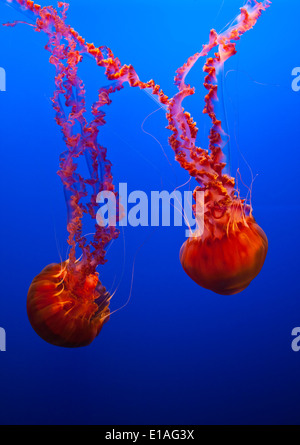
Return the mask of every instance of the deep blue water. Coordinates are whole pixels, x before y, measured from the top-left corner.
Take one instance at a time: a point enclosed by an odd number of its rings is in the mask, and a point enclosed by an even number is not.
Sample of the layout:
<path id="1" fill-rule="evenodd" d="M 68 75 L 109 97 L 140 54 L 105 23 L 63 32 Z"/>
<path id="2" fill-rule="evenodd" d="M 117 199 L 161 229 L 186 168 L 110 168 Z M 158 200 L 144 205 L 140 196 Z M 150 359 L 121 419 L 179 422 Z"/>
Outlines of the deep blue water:
<path id="1" fill-rule="evenodd" d="M 239 166 L 244 184 L 251 184 L 250 166 L 255 179 L 252 202 L 256 219 L 269 237 L 269 251 L 263 270 L 245 291 L 233 296 L 222 296 L 200 288 L 184 272 L 179 261 L 179 249 L 184 240 L 184 227 L 126 228 L 110 249 L 107 264 L 99 271 L 104 284 L 113 291 L 121 280 L 111 306 L 113 311 L 123 305 L 129 296 L 134 257 L 135 262 L 131 300 L 127 306 L 113 315 L 96 340 L 89 347 L 72 350 L 55 347 L 41 340 L 30 327 L 26 312 L 26 294 L 32 279 L 46 265 L 66 257 L 66 208 L 61 183 L 57 175 L 59 155 L 64 149 L 61 133 L 56 125 L 50 99 L 54 90 L 53 67 L 48 63 L 49 55 L 44 49 L 47 39 L 24 24 L 14 28 L 0 28 L 0 66 L 6 70 L 7 92 L 0 92 L 1 132 L 1 273 L 0 324 L 7 332 L 7 351 L 0 353 L 0 424 L 300 424 L 299 383 L 300 352 L 291 350 L 291 330 L 300 324 L 299 244 L 300 190 L 299 161 L 300 118 L 299 93 L 292 90 L 292 68 L 300 66 L 298 37 L 300 2 L 296 0 L 276 0 L 255 25 L 237 44 L 238 54 L 225 64 L 225 100 L 231 144 L 232 174 Z M 207 41 L 210 28 L 221 30 L 238 12 L 242 0 L 127 1 L 71 0 L 67 21 L 91 43 L 109 46 L 122 62 L 133 65 L 142 80 L 155 79 L 169 96 L 176 92 L 173 82 L 175 70 Z M 141 129 L 144 119 L 159 107 L 146 93 L 127 87 L 112 98 L 113 102 L 107 111 L 107 126 L 101 130 L 101 143 L 106 146 L 112 163 L 115 183 L 127 182 L 129 190 L 172 190 L 187 181 L 188 176 L 175 161 L 167 140 L 169 133 L 164 112 L 159 110 L 147 119 L 143 128 L 160 142 L 162 147 Z M 209 122 L 202 112 L 204 95 L 202 65 L 200 60 L 187 80 L 196 87 L 196 94 L 184 103 L 199 125 L 199 143 L 206 147 Z M 98 88 L 105 83 L 103 72 L 87 57 L 81 68 L 89 103 L 95 99 Z M 0 5 L 1 23 L 25 18 L 2 1 Z"/>

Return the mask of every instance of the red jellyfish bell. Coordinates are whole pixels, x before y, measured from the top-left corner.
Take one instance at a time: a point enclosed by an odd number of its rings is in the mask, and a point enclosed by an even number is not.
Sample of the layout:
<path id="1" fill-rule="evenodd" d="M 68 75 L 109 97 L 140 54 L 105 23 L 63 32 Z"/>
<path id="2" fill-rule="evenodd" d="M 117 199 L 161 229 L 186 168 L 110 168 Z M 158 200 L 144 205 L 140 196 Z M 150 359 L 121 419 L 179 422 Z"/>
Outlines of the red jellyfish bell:
<path id="1" fill-rule="evenodd" d="M 190 237 L 182 246 L 180 252 L 180 260 L 184 270 L 196 283 L 203 287 L 211 290 L 217 293 L 227 295 L 238 293 L 245 289 L 258 274 L 263 266 L 266 256 L 268 248 L 268 241 L 264 232 L 255 221 L 252 216 L 243 215 L 243 210 L 242 203 L 235 221 L 229 221 L 221 227 L 219 232 L 211 231 L 205 228 L 205 234 L 198 237 Z M 230 214 L 233 208 L 229 207 L 226 213 Z M 218 225 L 220 221 L 213 221 L 214 227 Z M 209 217 L 205 214 L 205 225 Z"/>
<path id="2" fill-rule="evenodd" d="M 250 0 L 241 10 L 241 14 L 236 19 L 235 24 L 221 34 L 211 31 L 209 43 L 203 46 L 203 50 L 188 59 L 187 63 L 177 71 L 175 81 L 179 91 L 170 102 L 168 115 L 169 127 L 173 133 L 170 139 L 170 144 L 175 152 L 177 161 L 202 185 L 195 189 L 194 197 L 197 203 L 196 195 L 198 191 L 204 193 L 203 231 L 190 237 L 183 245 L 180 252 L 180 260 L 184 270 L 199 285 L 220 294 L 228 295 L 237 293 L 245 289 L 261 270 L 267 253 L 268 243 L 266 235 L 253 219 L 251 207 L 247 206 L 235 189 L 235 180 L 223 172 L 225 165 L 222 149 L 224 145 L 221 121 L 217 119 L 214 108 L 214 103 L 217 98 L 217 73 L 227 59 L 236 53 L 234 40 L 238 40 L 243 33 L 253 27 L 263 10 L 269 6 L 269 1 L 258 2 Z M 206 74 L 204 85 L 208 92 L 205 98 L 204 113 L 208 114 L 212 122 L 209 138 L 209 152 L 195 145 L 197 129 L 189 113 L 184 112 L 181 104 L 184 98 L 194 93 L 190 86 L 185 85 L 185 78 L 191 68 L 201 56 L 206 56 L 216 45 L 219 51 L 209 58 L 204 67 Z"/>
<path id="3" fill-rule="evenodd" d="M 71 273 L 68 269 L 68 262 L 61 264 L 52 264 L 43 269 L 33 280 L 28 292 L 27 305 L 27 310 L 30 323 L 39 336 L 49 343 L 59 346 L 70 347 L 86 346 L 92 342 L 99 333 L 103 325 L 109 318 L 109 294 L 99 281 L 97 272 L 84 277 L 80 270 L 82 264 L 78 263 L 78 270 Z"/>

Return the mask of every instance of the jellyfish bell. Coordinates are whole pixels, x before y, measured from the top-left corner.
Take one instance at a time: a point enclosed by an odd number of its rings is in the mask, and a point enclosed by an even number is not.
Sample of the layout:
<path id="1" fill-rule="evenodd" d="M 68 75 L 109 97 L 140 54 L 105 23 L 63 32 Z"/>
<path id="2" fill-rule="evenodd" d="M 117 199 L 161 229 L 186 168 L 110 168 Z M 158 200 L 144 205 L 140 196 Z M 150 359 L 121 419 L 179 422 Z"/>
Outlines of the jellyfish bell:
<path id="1" fill-rule="evenodd" d="M 77 270 L 70 272 L 68 268 L 68 261 L 61 264 L 51 264 L 46 267 L 34 278 L 29 289 L 27 299 L 27 311 L 29 320 L 36 333 L 47 342 L 57 346 L 68 347 L 79 347 L 88 345 L 97 337 L 106 321 L 108 321 L 110 312 L 109 307 L 110 295 L 98 279 L 98 273 L 84 274 L 80 273 L 80 262 L 77 266 Z"/>
<path id="2" fill-rule="evenodd" d="M 235 203 L 221 216 L 218 220 L 214 211 L 207 212 L 204 217 L 204 230 L 202 235 L 189 237 L 182 246 L 180 252 L 180 260 L 185 273 L 199 285 L 216 293 L 224 295 L 231 295 L 243 291 L 260 272 L 262 268 L 267 254 L 268 246 L 267 236 L 252 216 L 252 211 L 248 216 L 244 210 L 248 210 L 241 201 L 236 200 L 240 202 L 240 206 Z"/>

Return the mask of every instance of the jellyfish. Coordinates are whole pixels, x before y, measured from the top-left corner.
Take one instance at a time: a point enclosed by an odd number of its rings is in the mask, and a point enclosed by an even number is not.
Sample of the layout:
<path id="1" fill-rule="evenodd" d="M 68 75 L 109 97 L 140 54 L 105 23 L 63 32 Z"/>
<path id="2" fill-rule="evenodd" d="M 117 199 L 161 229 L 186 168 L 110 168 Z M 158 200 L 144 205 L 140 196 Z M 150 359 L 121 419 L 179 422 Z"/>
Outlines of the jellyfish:
<path id="1" fill-rule="evenodd" d="M 185 273 L 199 285 L 216 293 L 226 295 L 235 294 L 244 290 L 259 273 L 264 263 L 268 248 L 267 236 L 254 219 L 252 208 L 245 199 L 241 199 L 235 185 L 235 179 L 223 171 L 226 165 L 223 151 L 225 144 L 222 123 L 216 116 L 215 105 L 218 87 L 217 76 L 225 61 L 236 53 L 236 42 L 247 31 L 253 27 L 262 13 L 271 3 L 267 0 L 260 2 L 249 0 L 229 28 L 219 34 L 214 30 L 210 31 L 209 42 L 203 46 L 202 51 L 195 54 L 176 72 L 175 83 L 180 91 L 169 101 L 167 117 L 169 122 L 168 127 L 172 132 L 169 142 L 179 163 L 199 183 L 194 192 L 194 199 L 198 191 L 204 192 L 204 229 L 202 234 L 193 233 L 183 244 L 180 251 L 180 260 Z M 197 127 L 189 113 L 185 112 L 182 106 L 183 99 L 195 93 L 193 88 L 185 84 L 185 77 L 200 57 L 206 57 L 216 46 L 218 50 L 212 57 L 208 57 L 203 69 L 205 73 L 204 87 L 209 91 L 205 97 L 205 106 L 203 112 L 208 115 L 211 121 L 208 151 L 196 146 Z"/>
<path id="2" fill-rule="evenodd" d="M 99 128 L 106 122 L 103 107 L 110 104 L 110 95 L 118 89 L 117 84 L 101 88 L 97 99 L 92 106 L 92 119 L 88 121 L 86 115 L 85 87 L 78 75 L 78 65 L 82 60 L 82 50 L 78 43 L 78 34 L 65 23 L 68 4 L 59 3 L 60 13 L 52 7 L 42 8 L 30 1 L 14 2 L 33 15 L 34 29 L 38 32 L 45 32 L 49 38 L 46 48 L 50 53 L 50 62 L 55 68 L 55 90 L 52 100 L 56 121 L 61 130 L 66 148 L 60 157 L 60 168 L 58 172 L 64 187 L 68 212 L 68 220 L 67 224 L 69 251 L 67 260 L 60 263 L 47 265 L 32 281 L 27 295 L 27 311 L 29 320 L 33 328 L 42 339 L 54 345 L 66 347 L 77 347 L 89 345 L 99 333 L 110 315 L 109 304 L 111 296 L 99 279 L 99 274 L 96 270 L 97 266 L 105 263 L 106 248 L 110 242 L 118 237 L 119 232 L 115 226 L 106 227 L 96 224 L 92 240 L 88 242 L 87 236 L 83 235 L 83 216 L 89 216 L 96 222 L 97 194 L 105 189 L 115 194 L 111 170 L 111 164 L 107 157 L 107 151 L 98 141 Z M 85 178 L 78 169 L 82 157 L 88 165 L 88 173 Z M 103 46 L 102 58 L 110 55 Z M 15 21 L 11 26 L 17 25 Z"/>
<path id="3" fill-rule="evenodd" d="M 67 225 L 69 250 L 68 259 L 64 262 L 47 265 L 33 280 L 28 291 L 27 302 L 27 314 L 32 327 L 40 337 L 50 344 L 65 347 L 79 347 L 88 345 L 97 337 L 110 315 L 109 307 L 111 296 L 100 280 L 96 268 L 106 262 L 106 249 L 110 242 L 118 237 L 119 231 L 115 225 L 104 226 L 95 223 L 95 232 L 90 242 L 83 233 L 83 216 L 88 215 L 96 222 L 97 196 L 101 191 L 112 192 L 115 196 L 117 207 L 116 223 L 121 218 L 122 207 L 114 187 L 110 161 L 107 157 L 107 150 L 98 143 L 99 128 L 105 124 L 105 113 L 102 108 L 111 104 L 111 94 L 122 89 L 126 81 L 131 86 L 149 90 L 153 94 L 159 96 L 160 103 L 167 103 L 168 99 L 153 80 L 146 83 L 140 81 L 132 65 L 122 65 L 107 46 L 98 47 L 85 41 L 72 27 L 66 24 L 68 3 L 58 2 L 58 10 L 51 6 L 43 7 L 29 0 L 5 0 L 8 4 L 25 13 L 32 23 L 21 21 L 5 24 L 12 27 L 22 22 L 33 27 L 36 32 L 44 32 L 49 39 L 45 48 L 50 52 L 50 63 L 55 67 L 55 91 L 52 99 L 56 122 L 61 130 L 66 148 L 60 157 L 60 168 L 58 172 L 64 187 L 68 213 Z M 99 89 L 98 99 L 94 103 L 91 110 L 93 118 L 89 123 L 86 117 L 85 85 L 78 75 L 78 65 L 83 61 L 83 55 L 88 55 L 96 60 L 97 65 L 104 68 L 109 85 Z M 85 159 L 88 167 L 89 177 L 83 177 L 78 170 L 78 164 L 81 158 Z"/>

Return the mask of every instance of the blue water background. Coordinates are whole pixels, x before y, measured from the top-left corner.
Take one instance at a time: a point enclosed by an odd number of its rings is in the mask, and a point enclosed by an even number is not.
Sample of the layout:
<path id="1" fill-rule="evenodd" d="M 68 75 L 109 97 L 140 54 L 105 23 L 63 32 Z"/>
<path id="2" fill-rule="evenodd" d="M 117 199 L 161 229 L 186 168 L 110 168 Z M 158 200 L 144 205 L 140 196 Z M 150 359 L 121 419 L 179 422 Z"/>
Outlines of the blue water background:
<path id="1" fill-rule="evenodd" d="M 54 87 L 54 68 L 48 63 L 49 53 L 43 49 L 47 38 L 24 24 L 14 28 L 0 28 L 0 65 L 7 73 L 7 92 L 0 92 L 1 198 L 1 259 L 0 324 L 7 332 L 7 352 L 0 352 L 0 424 L 253 424 L 300 423 L 300 354 L 291 349 L 291 330 L 300 324 L 299 241 L 300 197 L 299 152 L 300 128 L 300 94 L 291 90 L 292 68 L 300 66 L 299 33 L 300 2 L 296 0 L 278 0 L 266 11 L 255 26 L 237 44 L 238 54 L 226 63 L 224 91 L 229 132 L 231 136 L 232 175 L 239 167 L 244 184 L 251 185 L 250 165 L 254 177 L 252 205 L 256 219 L 269 238 L 269 251 L 263 270 L 245 291 L 233 296 L 221 296 L 200 288 L 182 271 L 178 252 L 185 238 L 185 227 L 126 228 L 110 249 L 107 264 L 99 270 L 102 281 L 111 290 L 118 289 L 112 302 L 112 310 L 120 308 L 128 298 L 133 274 L 131 299 L 127 306 L 113 315 L 98 337 L 89 347 L 72 350 L 51 346 L 39 338 L 32 329 L 26 316 L 26 294 L 32 279 L 46 265 L 67 258 L 66 207 L 60 180 L 57 175 L 59 155 L 64 149 L 61 133 L 55 122 L 50 100 Z M 68 21 L 87 41 L 109 46 L 122 62 L 133 65 L 142 80 L 154 79 L 170 97 L 177 91 L 173 83 L 175 70 L 207 42 L 210 28 L 221 30 L 238 12 L 242 0 L 127 1 L 71 0 Z M 101 143 L 106 146 L 112 163 L 115 183 L 127 182 L 129 191 L 171 190 L 187 182 L 188 176 L 175 161 L 167 140 L 169 133 L 164 113 L 146 93 L 127 87 L 112 97 L 113 102 L 107 110 L 107 126 L 101 130 Z M 187 79 L 196 89 L 196 94 L 185 102 L 186 109 L 191 112 L 199 126 L 199 145 L 207 147 L 208 118 L 202 115 L 204 93 L 201 60 Z M 95 99 L 99 87 L 108 83 L 92 59 L 86 58 L 80 69 L 87 88 L 88 105 Z M 27 19 L 0 1 L 1 22 Z M 87 224 L 86 234 L 93 229 Z"/>

